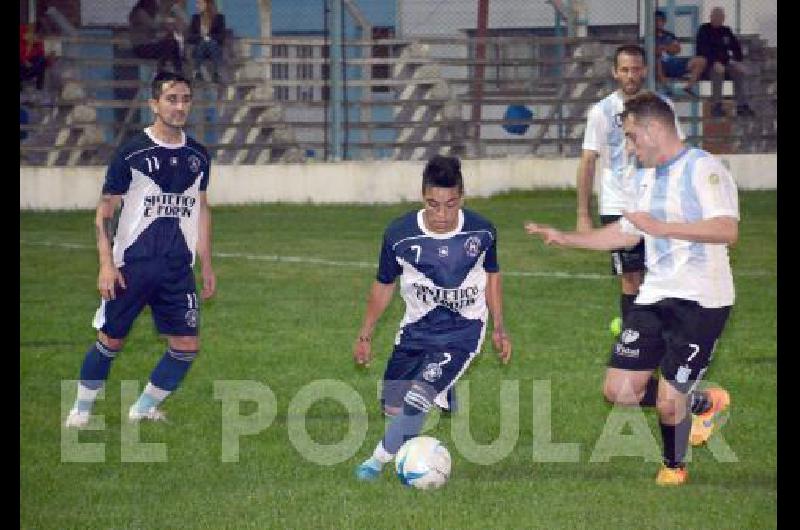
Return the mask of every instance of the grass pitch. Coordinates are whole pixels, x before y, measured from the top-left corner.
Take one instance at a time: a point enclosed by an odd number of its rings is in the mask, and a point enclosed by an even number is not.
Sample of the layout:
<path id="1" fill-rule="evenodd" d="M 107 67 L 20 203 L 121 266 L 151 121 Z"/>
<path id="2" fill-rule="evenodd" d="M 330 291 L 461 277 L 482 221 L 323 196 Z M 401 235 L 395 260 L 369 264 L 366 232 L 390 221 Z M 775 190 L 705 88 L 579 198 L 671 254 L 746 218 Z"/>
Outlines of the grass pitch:
<path id="1" fill-rule="evenodd" d="M 104 398 L 94 407 L 105 427 L 71 436 L 62 434 L 63 416 L 74 398 L 74 380 L 94 333 L 90 325 L 97 303 L 93 212 L 20 213 L 20 516 L 22 528 L 765 528 L 777 525 L 776 302 L 776 192 L 741 192 L 740 243 L 731 251 L 738 299 L 706 378 L 731 390 L 732 412 L 718 445 L 693 450 L 689 486 L 667 490 L 654 485 L 660 436 L 654 413 L 625 416 L 602 401 L 601 383 L 612 340 L 607 325 L 617 313 L 618 289 L 606 253 L 548 248 L 522 233 L 527 218 L 568 228 L 574 224 L 574 192 L 536 191 L 467 201 L 467 206 L 489 217 L 499 230 L 499 258 L 504 277 L 506 325 L 515 346 L 511 364 L 501 367 L 488 343 L 458 386 L 465 406 L 455 418 L 430 418 L 428 434 L 441 438 L 453 456 L 452 478 L 443 489 L 429 493 L 404 488 L 388 470 L 380 482 L 366 485 L 353 480 L 353 467 L 369 454 L 385 428 L 375 394 L 403 309 L 398 295 L 380 322 L 373 343 L 378 356 L 368 370 L 355 370 L 350 355 L 375 270 L 382 231 L 389 220 L 418 205 L 364 206 L 271 205 L 214 208 L 214 247 L 219 294 L 202 307 L 202 351 L 180 390 L 164 404 L 171 423 L 130 429 L 123 416 L 165 349 L 146 311 L 137 322 L 113 367 Z M 275 416 L 269 425 L 239 438 L 236 451 L 222 433 L 236 421 L 267 420 L 271 402 Z M 508 443 L 488 465 L 477 460 L 474 444 L 489 444 L 502 435 Z M 219 399 L 224 388 L 243 396 L 241 403 Z M 339 391 L 348 406 L 324 393 Z"/>

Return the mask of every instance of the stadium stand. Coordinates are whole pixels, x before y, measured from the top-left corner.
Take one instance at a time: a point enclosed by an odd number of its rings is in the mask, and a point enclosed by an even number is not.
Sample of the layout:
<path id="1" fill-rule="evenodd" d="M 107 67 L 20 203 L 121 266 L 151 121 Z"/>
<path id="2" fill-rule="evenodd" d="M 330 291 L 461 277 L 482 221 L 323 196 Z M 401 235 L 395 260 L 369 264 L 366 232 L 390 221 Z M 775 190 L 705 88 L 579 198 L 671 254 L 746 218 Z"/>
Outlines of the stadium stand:
<path id="1" fill-rule="evenodd" d="M 360 67 L 365 74 L 347 81 L 349 89 L 361 91 L 362 98 L 346 102 L 350 108 L 361 109 L 359 117 L 344 124 L 352 131 L 361 131 L 351 143 L 351 158 L 425 159 L 434 153 L 492 157 L 519 154 L 577 156 L 589 105 L 610 89 L 608 75 L 611 53 L 618 42 L 592 37 L 572 38 L 516 37 L 517 46 L 561 48 L 560 56 L 541 55 L 534 65 L 539 73 L 533 77 L 513 72 L 531 70 L 532 60 L 507 53 L 515 38 L 488 40 L 494 59 L 484 61 L 495 73 L 487 76 L 477 99 L 471 72 L 477 62 L 467 54 L 436 56 L 437 46 L 474 46 L 469 37 L 410 41 L 397 39 L 380 41 L 388 53 L 346 59 L 350 68 Z M 319 37 L 247 39 L 228 34 L 221 83 L 196 82 L 193 111 L 188 131 L 209 145 L 218 163 L 249 164 L 292 161 L 324 156 L 327 121 L 327 43 Z M 148 121 L 148 86 L 155 69 L 154 61 L 134 58 L 124 29 L 79 28 L 76 32 L 46 36 L 46 44 L 60 56 L 49 87 L 50 100 L 34 101 L 25 92 L 20 96 L 29 111 L 29 124 L 19 126 L 28 136 L 21 144 L 21 165 L 104 165 L 116 145 Z M 714 152 L 768 152 L 777 150 L 777 52 L 756 35 L 741 35 L 746 60 L 757 67 L 752 80 L 754 118 L 711 118 L 701 102 L 680 94 L 673 99 L 690 141 Z M 497 112 L 485 112 L 480 122 L 481 136 L 475 136 L 477 128 L 467 117 L 469 108 L 478 101 Z M 510 105 L 531 106 L 532 117 L 512 122 L 502 116 Z M 529 125 L 524 135 L 504 133 L 502 126 Z M 388 66 L 390 75 L 372 77 L 373 66 Z M 369 50 L 376 47 L 370 39 L 347 44 Z M 306 71 L 302 65 L 312 65 L 313 76 L 294 74 Z M 388 98 L 374 93 L 388 91 Z M 494 129 L 500 134 L 483 134 Z"/>

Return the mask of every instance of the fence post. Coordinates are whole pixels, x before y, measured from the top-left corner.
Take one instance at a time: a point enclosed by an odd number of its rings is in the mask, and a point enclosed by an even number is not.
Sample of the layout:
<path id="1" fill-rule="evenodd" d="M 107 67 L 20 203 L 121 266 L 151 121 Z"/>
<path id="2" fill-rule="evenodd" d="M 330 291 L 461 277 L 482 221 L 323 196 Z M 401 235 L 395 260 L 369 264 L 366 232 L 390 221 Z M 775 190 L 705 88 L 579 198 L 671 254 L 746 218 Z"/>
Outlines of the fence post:
<path id="1" fill-rule="evenodd" d="M 655 91 L 655 64 L 658 59 L 655 55 L 655 6 L 653 0 L 644 0 L 644 37 L 646 56 L 646 62 L 648 65 L 647 71 L 646 86 L 648 90 Z"/>
<path id="2" fill-rule="evenodd" d="M 334 161 L 342 161 L 342 111 L 343 91 L 342 80 L 341 63 L 343 32 L 343 0 L 331 0 L 332 6 L 329 11 L 331 36 L 329 49 L 330 93 L 330 130 L 328 137 L 330 144 L 328 151 Z"/>
<path id="3" fill-rule="evenodd" d="M 473 96 L 474 100 L 472 110 L 472 122 L 474 134 L 474 155 L 478 158 L 482 156 L 481 133 L 481 109 L 483 101 L 484 68 L 487 26 L 488 22 L 488 4 L 489 0 L 478 0 L 478 6 L 476 54 L 475 55 L 476 59 Z"/>

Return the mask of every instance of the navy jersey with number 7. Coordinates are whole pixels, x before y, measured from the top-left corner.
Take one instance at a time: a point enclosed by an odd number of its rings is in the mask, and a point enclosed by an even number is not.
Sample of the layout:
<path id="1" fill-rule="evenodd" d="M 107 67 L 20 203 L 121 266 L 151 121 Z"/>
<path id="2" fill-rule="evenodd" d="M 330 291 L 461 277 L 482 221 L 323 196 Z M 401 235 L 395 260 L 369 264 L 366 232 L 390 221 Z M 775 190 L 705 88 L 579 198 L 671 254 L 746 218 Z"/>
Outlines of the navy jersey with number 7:
<path id="1" fill-rule="evenodd" d="M 461 209 L 455 229 L 447 233 L 435 233 L 424 227 L 423 210 L 411 212 L 393 221 L 385 231 L 377 276 L 379 283 L 391 284 L 400 276 L 400 290 L 406 309 L 395 343 L 397 349 L 466 353 L 478 352 L 484 337 L 488 312 L 485 293 L 488 273 L 499 272 L 497 257 L 497 235 L 495 227 L 485 218 L 467 209 Z"/>

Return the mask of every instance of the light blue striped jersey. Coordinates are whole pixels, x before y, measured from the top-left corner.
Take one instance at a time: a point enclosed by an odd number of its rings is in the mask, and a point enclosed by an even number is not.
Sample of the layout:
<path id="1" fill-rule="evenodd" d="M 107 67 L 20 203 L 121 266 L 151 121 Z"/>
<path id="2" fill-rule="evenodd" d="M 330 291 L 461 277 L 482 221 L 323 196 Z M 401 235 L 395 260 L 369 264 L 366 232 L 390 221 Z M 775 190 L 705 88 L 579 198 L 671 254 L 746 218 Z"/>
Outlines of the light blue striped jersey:
<path id="1" fill-rule="evenodd" d="M 627 210 L 647 212 L 658 220 L 677 223 L 691 223 L 716 217 L 731 217 L 739 219 L 737 187 L 731 174 L 719 159 L 700 149 L 684 148 L 676 157 L 659 166 L 637 169 L 632 175 L 633 197 Z M 733 305 L 735 295 L 727 245 L 695 242 L 670 238 L 657 238 L 641 232 L 623 217 L 620 228 L 625 232 L 644 236 L 647 272 L 635 303 L 650 304 L 666 298 L 678 298 L 696 301 L 701 306 L 711 308 Z"/>

